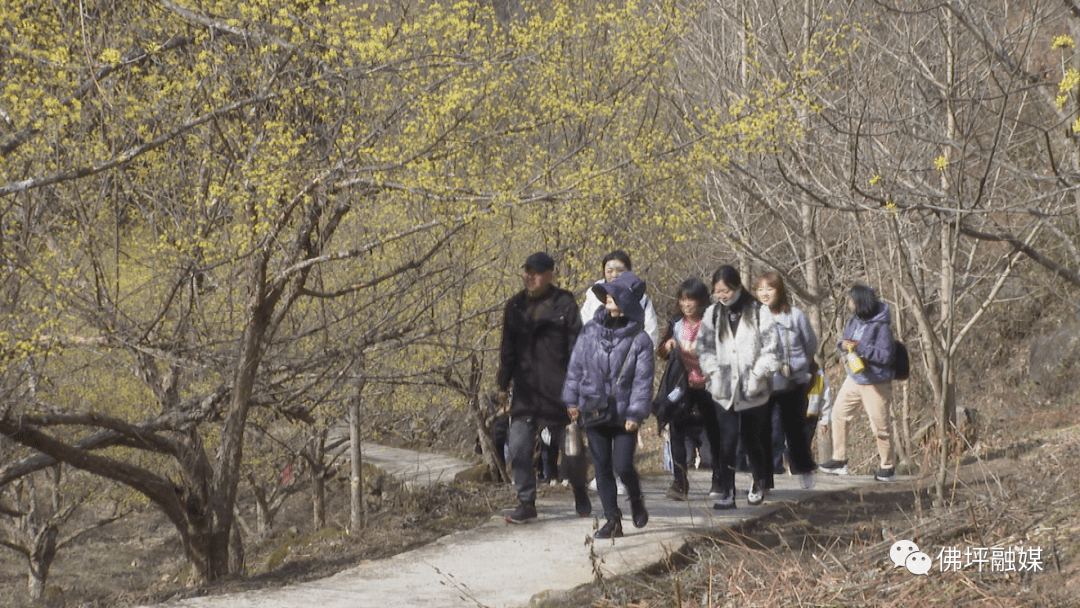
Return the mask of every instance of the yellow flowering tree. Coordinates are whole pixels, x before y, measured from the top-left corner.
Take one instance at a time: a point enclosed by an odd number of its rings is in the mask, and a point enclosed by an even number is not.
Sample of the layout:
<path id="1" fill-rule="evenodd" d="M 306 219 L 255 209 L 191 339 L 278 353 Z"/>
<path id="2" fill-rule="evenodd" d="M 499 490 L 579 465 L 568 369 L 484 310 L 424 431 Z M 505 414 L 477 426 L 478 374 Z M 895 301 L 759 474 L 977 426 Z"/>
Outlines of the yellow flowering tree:
<path id="1" fill-rule="evenodd" d="M 564 0 L 528 6 L 502 25 L 481 3 L 420 0 L 389 5 L 295 0 L 156 0 L 62 3 L 38 7 L 2 0 L 0 12 L 0 252 L 5 269 L 3 284 L 0 433 L 28 450 L 0 468 L 0 485 L 56 460 L 134 489 L 163 511 L 179 531 L 196 580 L 213 580 L 240 570 L 243 556 L 233 514 L 245 465 L 276 459 L 244 452 L 250 423 L 269 433 L 295 433 L 294 422 L 327 427 L 362 385 L 442 379 L 483 344 L 523 254 L 542 247 L 559 255 L 568 278 L 583 277 L 595 243 L 617 242 L 647 232 L 663 244 L 694 226 L 691 172 L 700 142 L 672 97 L 667 75 L 685 18 L 675 2 L 643 3 L 631 0 L 601 5 Z M 710 142 L 714 149 L 737 138 Z"/>

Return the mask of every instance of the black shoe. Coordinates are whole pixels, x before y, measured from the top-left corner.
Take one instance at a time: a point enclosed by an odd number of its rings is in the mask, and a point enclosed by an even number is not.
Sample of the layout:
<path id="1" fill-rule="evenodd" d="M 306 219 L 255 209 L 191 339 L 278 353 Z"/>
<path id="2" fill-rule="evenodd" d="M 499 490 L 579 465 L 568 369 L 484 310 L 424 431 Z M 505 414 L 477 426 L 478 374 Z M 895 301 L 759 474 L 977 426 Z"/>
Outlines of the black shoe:
<path id="1" fill-rule="evenodd" d="M 665 497 L 671 500 L 684 501 L 688 500 L 688 491 L 677 484 L 672 484 L 666 492 Z"/>
<path id="2" fill-rule="evenodd" d="M 624 535 L 620 519 L 609 519 L 605 525 L 594 533 L 594 538 L 603 539 L 607 539 L 621 537 Z"/>
<path id="3" fill-rule="evenodd" d="M 575 512 L 581 517 L 588 517 L 592 511 L 591 501 L 586 488 L 582 487 L 583 488 L 573 488 L 575 500 Z"/>
<path id="4" fill-rule="evenodd" d="M 711 488 L 709 493 L 709 497 L 713 498 L 720 497 L 724 495 L 720 481 L 714 479 L 712 483 Z"/>
<path id="5" fill-rule="evenodd" d="M 537 512 L 534 504 L 530 503 L 522 502 L 514 512 L 510 515 L 506 516 L 507 523 L 522 524 L 529 520 L 537 517 Z"/>
<path id="6" fill-rule="evenodd" d="M 713 505 L 713 509 L 718 510 L 728 510 L 736 508 L 735 495 L 733 490 L 730 490 L 725 493 L 723 493 L 717 502 Z"/>
<path id="7" fill-rule="evenodd" d="M 642 528 L 646 526 L 649 520 L 649 515 L 645 505 L 644 499 L 643 495 L 636 498 L 631 498 L 630 500 L 632 519 L 633 523 L 636 528 Z"/>
<path id="8" fill-rule="evenodd" d="M 880 481 L 892 481 L 895 477 L 895 473 L 894 469 L 880 469 L 875 475 L 875 480 Z"/>

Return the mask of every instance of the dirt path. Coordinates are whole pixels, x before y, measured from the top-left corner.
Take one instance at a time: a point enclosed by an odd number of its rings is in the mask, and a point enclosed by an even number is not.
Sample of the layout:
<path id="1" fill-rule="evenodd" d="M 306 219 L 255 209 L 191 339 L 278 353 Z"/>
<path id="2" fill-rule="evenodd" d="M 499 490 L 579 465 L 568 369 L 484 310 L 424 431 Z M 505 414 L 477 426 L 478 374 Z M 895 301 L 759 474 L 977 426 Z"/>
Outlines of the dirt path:
<path id="1" fill-rule="evenodd" d="M 732 525 L 779 510 L 788 501 L 802 501 L 827 492 L 877 483 L 869 476 L 835 476 L 819 474 L 816 488 L 803 491 L 794 476 L 777 476 L 776 487 L 761 507 L 746 506 L 745 489 L 749 484 L 749 475 L 739 474 L 737 484 L 742 490 L 737 510 L 722 512 L 711 510 L 708 471 L 693 471 L 691 476 L 691 501 L 675 502 L 663 498 L 670 479 L 666 476 L 643 478 L 643 487 L 651 517 L 648 526 L 640 530 L 627 523 L 626 536 L 613 541 L 589 542 L 597 520 L 576 517 L 569 492 L 538 501 L 539 519 L 522 526 L 507 525 L 501 512 L 477 529 L 449 535 L 430 545 L 386 559 L 365 563 L 325 579 L 275 589 L 205 597 L 174 602 L 166 606 L 218 608 L 252 607 L 267 608 L 346 608 L 395 606 L 429 608 L 480 606 L 494 608 L 525 605 L 541 593 L 557 606 L 560 597 L 579 585 L 595 581 L 594 566 L 606 577 L 630 573 L 664 561 L 667 556 L 683 547 L 696 531 Z M 471 465 L 457 460 L 365 445 L 365 461 L 392 471 L 410 483 L 433 483 L 451 480 L 456 472 Z M 599 498 L 593 493 L 594 511 L 599 511 Z"/>

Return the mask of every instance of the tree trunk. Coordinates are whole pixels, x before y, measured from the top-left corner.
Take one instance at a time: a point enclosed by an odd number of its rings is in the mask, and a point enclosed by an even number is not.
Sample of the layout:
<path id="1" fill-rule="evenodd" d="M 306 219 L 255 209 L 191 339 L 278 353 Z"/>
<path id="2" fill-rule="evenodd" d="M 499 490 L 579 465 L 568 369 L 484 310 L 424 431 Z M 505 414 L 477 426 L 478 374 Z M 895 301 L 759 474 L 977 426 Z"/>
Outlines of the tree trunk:
<path id="1" fill-rule="evenodd" d="M 312 498 L 313 520 L 313 528 L 316 530 L 322 529 L 325 525 L 326 519 L 326 496 L 325 483 L 326 479 L 325 472 L 322 468 L 313 468 L 312 475 Z"/>
<path id="2" fill-rule="evenodd" d="M 33 547 L 27 556 L 28 562 L 28 590 L 31 598 L 36 600 L 42 598 L 50 568 L 56 553 L 56 548 L 58 529 L 54 524 L 47 524 L 38 533 L 33 540 Z"/>
<path id="3" fill-rule="evenodd" d="M 256 533 L 259 538 L 265 538 L 272 534 L 273 526 L 273 519 L 270 506 L 267 500 L 265 492 L 252 484 L 252 493 L 255 499 L 256 505 Z"/>
<path id="4" fill-rule="evenodd" d="M 946 132 L 943 139 L 942 154 L 945 161 L 941 171 L 941 189 L 946 200 L 954 199 L 958 210 L 953 224 L 947 218 L 941 224 L 941 283 L 940 294 L 942 322 L 943 346 L 938 415 L 940 449 L 938 467 L 935 483 L 936 505 L 945 506 L 945 490 L 949 453 L 949 433 L 955 413 L 953 378 L 953 360 L 951 349 L 956 312 L 955 293 L 955 260 L 957 248 L 957 225 L 961 219 L 959 194 L 951 196 L 948 169 L 952 156 L 952 148 L 949 142 L 955 141 L 957 126 L 952 102 L 956 79 L 955 39 L 952 12 L 944 8 L 943 15 L 946 32 L 946 84 L 948 88 L 945 107 L 946 115 Z"/>
<path id="5" fill-rule="evenodd" d="M 351 457 L 350 486 L 350 520 L 351 528 L 354 532 L 362 529 L 363 519 L 363 492 L 362 459 L 360 433 L 360 390 L 358 390 L 356 398 L 350 402 L 350 453 Z"/>

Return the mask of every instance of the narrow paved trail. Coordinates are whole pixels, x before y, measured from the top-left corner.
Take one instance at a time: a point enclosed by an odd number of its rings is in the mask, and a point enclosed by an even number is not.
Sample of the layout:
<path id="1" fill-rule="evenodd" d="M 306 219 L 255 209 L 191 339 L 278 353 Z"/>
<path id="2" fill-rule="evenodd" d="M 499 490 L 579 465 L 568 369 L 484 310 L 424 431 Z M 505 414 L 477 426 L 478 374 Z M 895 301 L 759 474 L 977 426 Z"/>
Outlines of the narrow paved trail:
<path id="1" fill-rule="evenodd" d="M 750 475 L 738 474 L 738 508 L 731 511 L 713 511 L 708 494 L 710 480 L 709 471 L 692 471 L 690 500 L 686 502 L 668 501 L 663 495 L 670 482 L 668 475 L 642 478 L 650 520 L 644 529 L 636 529 L 626 520 L 626 537 L 593 543 L 592 554 L 586 541 L 597 525 L 595 518 L 579 518 L 574 512 L 571 492 L 538 500 L 539 519 L 520 526 L 505 523 L 506 512 L 499 512 L 477 529 L 449 535 L 429 545 L 391 558 L 364 563 L 325 579 L 275 589 L 184 600 L 166 605 L 190 608 L 372 608 L 395 607 L 440 608 L 477 607 L 496 608 L 526 606 L 537 593 L 552 597 L 594 580 L 594 563 L 606 577 L 630 573 L 664 561 L 671 552 L 680 550 L 696 533 L 757 518 L 783 507 L 789 501 L 802 501 L 818 494 L 876 483 L 871 476 L 837 476 L 818 473 L 816 487 L 804 491 L 794 476 L 780 475 L 763 505 L 749 508 L 744 497 Z M 457 472 L 472 466 L 457 459 L 365 444 L 364 460 L 405 480 L 407 484 L 449 483 Z M 599 512 L 599 498 L 592 492 L 594 514 Z M 629 512 L 625 497 L 620 497 L 624 512 Z"/>

